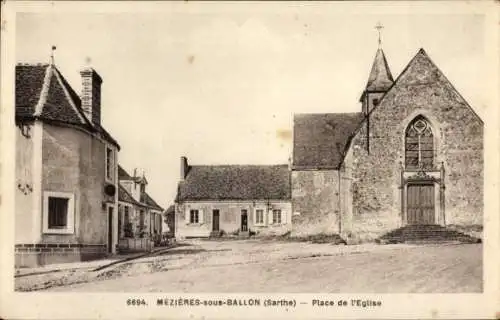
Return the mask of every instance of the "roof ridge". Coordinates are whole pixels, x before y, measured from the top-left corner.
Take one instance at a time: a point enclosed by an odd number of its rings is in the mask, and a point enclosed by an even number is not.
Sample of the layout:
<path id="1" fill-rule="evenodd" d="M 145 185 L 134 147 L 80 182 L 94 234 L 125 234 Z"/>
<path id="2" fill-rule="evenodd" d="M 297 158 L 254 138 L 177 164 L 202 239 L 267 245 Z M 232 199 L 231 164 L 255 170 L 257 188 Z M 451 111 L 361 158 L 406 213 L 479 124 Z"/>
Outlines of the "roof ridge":
<path id="1" fill-rule="evenodd" d="M 41 115 L 43 111 L 43 108 L 46 103 L 51 80 L 52 76 L 52 70 L 51 65 L 47 65 L 47 67 L 45 71 L 45 74 L 39 99 L 36 105 L 35 106 L 35 111 L 33 115 L 36 117 Z"/>
<path id="2" fill-rule="evenodd" d="M 34 63 L 22 62 L 18 62 L 17 61 L 16 66 L 48 66 L 51 64 L 47 63 L 40 63 L 42 62 Z"/>

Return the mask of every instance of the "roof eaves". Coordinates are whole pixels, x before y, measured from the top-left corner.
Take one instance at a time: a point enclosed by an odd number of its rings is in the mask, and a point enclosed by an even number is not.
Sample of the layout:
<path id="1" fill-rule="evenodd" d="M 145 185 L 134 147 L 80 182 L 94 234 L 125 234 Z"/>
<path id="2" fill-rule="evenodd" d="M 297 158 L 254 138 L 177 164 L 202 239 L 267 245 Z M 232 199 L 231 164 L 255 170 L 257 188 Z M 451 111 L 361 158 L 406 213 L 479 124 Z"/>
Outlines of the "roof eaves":
<path id="1" fill-rule="evenodd" d="M 122 189 L 132 200 L 133 201 L 128 203 L 132 203 L 136 205 L 143 206 L 145 206 L 142 203 L 136 200 L 135 199 L 128 191 L 126 188 L 121 185 L 120 184 L 120 188 L 122 188 Z"/>

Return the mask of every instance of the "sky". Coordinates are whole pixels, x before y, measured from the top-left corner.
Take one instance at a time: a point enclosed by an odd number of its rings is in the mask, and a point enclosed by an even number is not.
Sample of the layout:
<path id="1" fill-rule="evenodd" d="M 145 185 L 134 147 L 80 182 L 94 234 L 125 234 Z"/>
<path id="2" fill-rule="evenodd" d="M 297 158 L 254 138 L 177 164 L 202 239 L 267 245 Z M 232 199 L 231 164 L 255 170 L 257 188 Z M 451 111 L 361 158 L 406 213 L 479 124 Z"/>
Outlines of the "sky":
<path id="1" fill-rule="evenodd" d="M 483 88 L 487 65 L 485 61 L 484 16 L 472 13 L 441 14 L 401 8 L 395 13 L 382 10 L 370 11 L 363 7 L 364 3 L 356 3 L 349 7 L 335 3 L 302 4 L 281 2 L 268 4 L 214 3 L 163 3 L 155 10 L 140 10 L 133 13 L 126 10 L 58 11 L 56 1 L 48 11 L 19 13 L 16 17 L 16 61 L 26 63 L 49 62 L 51 45 L 56 45 L 55 64 L 77 92 L 81 92 L 80 68 L 91 65 L 103 78 L 101 116 L 103 125 L 120 143 L 119 163 L 131 174 L 134 168 L 144 170 L 149 183 L 148 191 L 157 202 L 165 207 L 173 203 L 180 172 L 180 156 L 187 156 L 190 164 L 266 164 L 287 163 L 292 151 L 293 113 L 360 112 L 359 98 L 365 86 L 378 44 L 376 24 L 382 23 L 382 46 L 392 73 L 395 78 L 417 52 L 422 47 L 478 114 L 484 119 L 487 109 L 487 101 Z"/>

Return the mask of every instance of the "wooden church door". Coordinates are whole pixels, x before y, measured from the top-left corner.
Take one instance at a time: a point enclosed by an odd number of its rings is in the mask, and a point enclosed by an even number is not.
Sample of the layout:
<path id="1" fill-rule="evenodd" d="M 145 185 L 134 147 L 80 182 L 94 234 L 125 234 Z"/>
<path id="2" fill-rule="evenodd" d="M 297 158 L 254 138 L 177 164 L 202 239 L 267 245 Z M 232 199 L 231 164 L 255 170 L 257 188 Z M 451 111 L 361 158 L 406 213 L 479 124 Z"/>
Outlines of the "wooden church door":
<path id="1" fill-rule="evenodd" d="M 410 184 L 407 188 L 407 224 L 435 224 L 435 201 L 434 184 Z"/>

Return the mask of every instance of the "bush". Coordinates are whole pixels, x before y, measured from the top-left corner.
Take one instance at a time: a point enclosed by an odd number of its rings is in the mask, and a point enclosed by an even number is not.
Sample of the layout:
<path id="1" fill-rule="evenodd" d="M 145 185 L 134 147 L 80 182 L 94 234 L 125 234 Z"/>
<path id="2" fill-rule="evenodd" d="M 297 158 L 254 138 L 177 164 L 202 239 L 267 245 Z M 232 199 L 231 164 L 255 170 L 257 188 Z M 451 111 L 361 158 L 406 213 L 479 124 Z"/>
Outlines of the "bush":
<path id="1" fill-rule="evenodd" d="M 132 223 L 129 222 L 124 225 L 124 237 L 127 238 L 133 238 L 134 234 L 133 233 L 133 228 Z"/>

